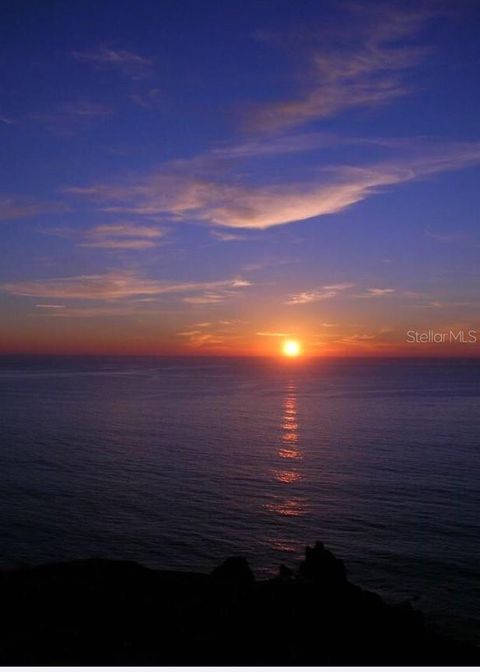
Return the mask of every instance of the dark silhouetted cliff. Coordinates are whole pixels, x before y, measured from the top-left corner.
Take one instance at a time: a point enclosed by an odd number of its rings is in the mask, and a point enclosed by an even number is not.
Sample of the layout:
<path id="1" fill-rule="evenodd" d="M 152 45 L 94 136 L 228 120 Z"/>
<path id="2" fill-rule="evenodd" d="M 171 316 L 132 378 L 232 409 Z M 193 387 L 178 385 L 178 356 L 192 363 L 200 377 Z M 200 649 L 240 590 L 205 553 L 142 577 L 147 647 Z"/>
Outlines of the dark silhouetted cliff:
<path id="1" fill-rule="evenodd" d="M 230 558 L 210 574 L 149 570 L 135 563 L 100 560 L 66 562 L 6 573 L 1 576 L 0 589 L 3 619 L 0 637 L 0 665 L 159 665 L 242 664 L 246 665 L 401 664 L 480 664 L 479 649 L 455 643 L 426 632 L 421 614 L 408 605 L 388 606 L 378 595 L 361 589 L 347 581 L 344 564 L 321 545 L 306 549 L 306 556 L 296 573 L 281 566 L 278 577 L 258 582 L 243 558 Z"/>

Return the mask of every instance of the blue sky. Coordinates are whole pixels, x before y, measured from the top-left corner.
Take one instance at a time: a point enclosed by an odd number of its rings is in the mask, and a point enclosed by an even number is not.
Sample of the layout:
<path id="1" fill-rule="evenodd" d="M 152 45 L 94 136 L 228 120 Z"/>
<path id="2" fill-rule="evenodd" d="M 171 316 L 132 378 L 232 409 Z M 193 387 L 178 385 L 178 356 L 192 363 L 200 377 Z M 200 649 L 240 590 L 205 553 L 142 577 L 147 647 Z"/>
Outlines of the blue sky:
<path id="1" fill-rule="evenodd" d="M 249 2 L 139 1 L 4 3 L 1 33 L 0 168 L 0 233 L 2 252 L 0 283 L 0 348 L 5 352 L 92 352 L 226 354 L 266 354 L 276 352 L 282 339 L 297 336 L 310 354 L 429 354 L 427 350 L 404 345 L 408 329 L 477 329 L 479 279 L 478 186 L 480 159 L 478 74 L 480 11 L 475 2 L 323 2 L 272 0 Z M 456 354 L 475 354 L 472 346 L 456 347 Z"/>

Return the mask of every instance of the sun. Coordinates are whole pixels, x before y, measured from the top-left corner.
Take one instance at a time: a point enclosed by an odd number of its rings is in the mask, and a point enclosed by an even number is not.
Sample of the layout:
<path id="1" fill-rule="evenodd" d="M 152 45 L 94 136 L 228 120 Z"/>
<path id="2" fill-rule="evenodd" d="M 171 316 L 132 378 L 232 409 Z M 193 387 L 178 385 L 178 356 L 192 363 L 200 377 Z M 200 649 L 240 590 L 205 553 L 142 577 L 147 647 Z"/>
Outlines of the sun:
<path id="1" fill-rule="evenodd" d="M 282 350 L 284 355 L 291 358 L 298 357 L 301 353 L 301 346 L 299 342 L 295 340 L 288 340 L 283 343 Z"/>

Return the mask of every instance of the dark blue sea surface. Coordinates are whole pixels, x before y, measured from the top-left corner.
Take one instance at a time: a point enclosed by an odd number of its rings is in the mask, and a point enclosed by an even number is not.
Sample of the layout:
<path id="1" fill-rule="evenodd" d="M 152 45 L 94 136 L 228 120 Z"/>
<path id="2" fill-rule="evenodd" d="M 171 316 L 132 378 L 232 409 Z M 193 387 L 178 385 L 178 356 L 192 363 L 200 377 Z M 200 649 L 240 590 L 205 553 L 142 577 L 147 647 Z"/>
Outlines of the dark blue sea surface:
<path id="1" fill-rule="evenodd" d="M 304 545 L 319 539 L 346 561 L 352 580 L 393 600 L 413 599 L 434 627 L 480 644 L 480 360 L 342 360 L 289 362 L 255 359 L 191 358 L 4 358 L 0 360 L 0 469 L 0 559 L 4 567 L 91 556 L 137 560 L 151 567 L 209 570 L 228 555 L 244 554 L 260 576 L 272 573 L 280 562 L 293 566 L 302 555 Z"/>

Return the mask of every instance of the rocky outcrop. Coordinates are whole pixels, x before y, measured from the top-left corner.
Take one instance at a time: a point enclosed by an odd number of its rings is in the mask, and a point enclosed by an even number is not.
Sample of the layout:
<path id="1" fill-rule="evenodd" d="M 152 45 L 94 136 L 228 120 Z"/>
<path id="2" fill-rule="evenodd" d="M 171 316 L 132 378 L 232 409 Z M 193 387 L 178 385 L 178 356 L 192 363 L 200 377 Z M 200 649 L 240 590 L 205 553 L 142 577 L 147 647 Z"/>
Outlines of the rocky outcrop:
<path id="1" fill-rule="evenodd" d="M 3 622 L 0 634 L 0 664 L 5 665 L 303 665 L 319 665 L 480 664 L 479 650 L 428 633 L 420 613 L 408 605 L 388 605 L 377 595 L 348 582 L 345 565 L 319 542 L 314 547 L 306 549 L 305 559 L 296 572 L 282 565 L 277 577 L 264 581 L 256 581 L 245 559 L 231 557 L 210 574 L 154 571 L 134 563 L 100 560 L 66 562 L 1 574 L 0 586 Z"/>

